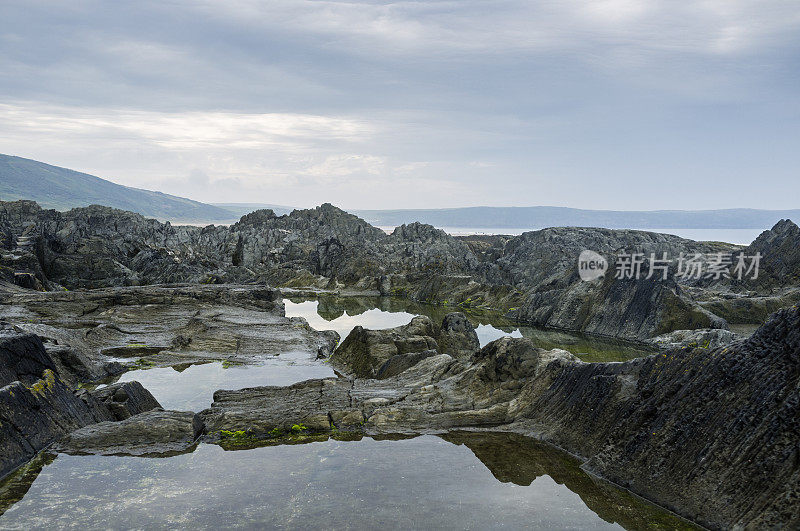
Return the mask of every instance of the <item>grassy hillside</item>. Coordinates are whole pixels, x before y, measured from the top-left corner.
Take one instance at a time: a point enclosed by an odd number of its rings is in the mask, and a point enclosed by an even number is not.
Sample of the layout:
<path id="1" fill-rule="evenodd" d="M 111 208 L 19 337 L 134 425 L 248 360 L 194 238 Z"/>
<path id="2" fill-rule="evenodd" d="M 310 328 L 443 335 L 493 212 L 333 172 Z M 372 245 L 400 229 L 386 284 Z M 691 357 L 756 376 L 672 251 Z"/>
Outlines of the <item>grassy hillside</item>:
<path id="1" fill-rule="evenodd" d="M 163 220 L 197 222 L 229 221 L 235 217 L 228 211 L 214 206 L 183 198 L 162 193 L 122 186 L 95 176 L 28 159 L 0 154 L 0 200 L 7 201 L 22 199 L 36 200 L 42 207 L 63 210 L 93 204 L 99 204 L 136 212 L 146 216 Z"/>

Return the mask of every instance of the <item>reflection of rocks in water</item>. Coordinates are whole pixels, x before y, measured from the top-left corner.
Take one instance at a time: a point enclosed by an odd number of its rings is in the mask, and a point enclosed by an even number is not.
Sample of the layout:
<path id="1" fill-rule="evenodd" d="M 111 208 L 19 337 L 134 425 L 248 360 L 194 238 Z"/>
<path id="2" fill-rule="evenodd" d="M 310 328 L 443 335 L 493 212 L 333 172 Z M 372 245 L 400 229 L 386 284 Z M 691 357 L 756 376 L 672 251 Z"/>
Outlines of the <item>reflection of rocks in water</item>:
<path id="1" fill-rule="evenodd" d="M 193 412 L 166 411 L 156 409 L 133 416 L 119 422 L 102 422 L 74 431 L 56 444 L 57 451 L 76 454 L 126 455 L 143 456 L 169 456 L 187 452 L 194 448 L 196 440 L 203 430 L 203 424 Z"/>
<path id="2" fill-rule="evenodd" d="M 471 313 L 467 310 L 465 314 L 468 320 L 474 327 L 487 326 L 493 330 L 483 344 L 503 335 L 510 335 L 517 333 L 530 340 L 538 347 L 548 350 L 556 348 L 567 350 L 588 362 L 624 361 L 649 355 L 657 351 L 655 347 L 628 341 L 596 337 L 561 330 L 545 329 L 525 325 L 503 316 L 486 313 Z M 333 321 L 347 313 L 350 317 L 361 315 L 367 311 L 374 309 L 389 313 L 407 313 L 413 315 L 425 315 L 437 323 L 441 323 L 445 316 L 458 308 L 421 303 L 407 299 L 385 296 L 377 297 L 360 295 L 356 296 L 339 296 L 326 294 L 306 297 L 292 296 L 288 299 L 295 303 L 318 301 L 317 314 L 328 322 Z"/>
<path id="3" fill-rule="evenodd" d="M 319 297 L 317 311 L 320 316 L 329 321 L 333 320 L 344 315 L 345 311 L 350 316 L 357 316 L 375 307 L 375 301 L 371 298 L 337 297 Z"/>
<path id="4" fill-rule="evenodd" d="M 56 454 L 45 453 L 41 453 L 25 465 L 21 467 L 0 483 L 0 515 L 2 515 L 10 508 L 24 497 L 44 467 L 53 462 L 56 458 Z"/>
<path id="5" fill-rule="evenodd" d="M 564 452 L 530 438 L 511 433 L 475 432 L 451 432 L 440 437 L 453 444 L 466 446 L 489 470 L 498 481 L 529 487 L 539 476 L 548 476 L 578 495 L 590 509 L 606 522 L 617 523 L 627 529 L 700 529 L 693 524 L 609 483 L 594 478 L 581 469 L 577 459 Z"/>
<path id="6" fill-rule="evenodd" d="M 579 468 L 577 460 L 566 454 L 534 440 L 515 434 L 483 432 L 454 432 L 440 437 L 450 443 L 466 446 L 488 469 L 498 481 L 529 487 L 537 477 L 545 475 L 577 494 L 588 508 L 606 522 L 615 522 L 628 529 L 669 529 L 692 528 L 690 524 L 616 487 L 593 478 Z M 395 441 L 416 438 L 411 436 L 387 435 L 367 438 L 358 433 L 342 433 L 304 436 L 289 436 L 270 441 L 231 441 L 219 443 L 223 450 L 236 452 L 235 456 L 228 459 L 229 466 L 235 467 L 247 459 L 247 450 L 268 446 L 296 446 L 335 440 L 345 442 Z M 0 515 L 24 498 L 44 468 L 54 462 L 56 454 L 41 454 L 0 485 Z M 185 465 L 166 465 L 170 460 L 153 460 L 143 458 L 120 465 L 125 470 L 134 471 L 129 480 L 136 484 L 135 471 L 145 469 L 148 475 L 159 482 L 168 485 L 183 481 L 184 475 L 176 476 L 175 468 L 183 469 Z M 85 466 L 74 460 L 73 464 L 91 484 L 93 474 L 103 473 L 104 466 L 116 469 L 116 465 L 99 465 L 100 461 L 85 457 Z M 103 506 L 113 500 L 89 491 L 82 502 L 87 513 L 101 513 Z M 311 476 L 320 473 L 314 468 L 315 459 L 304 459 L 293 462 L 292 475 Z M 69 485 L 77 476 L 64 475 L 70 468 L 41 476 L 40 481 L 55 482 L 63 486 Z M 373 447 L 364 447 L 362 459 L 382 459 L 375 452 L 392 452 L 392 446 Z M 205 485 L 203 478 L 186 484 L 187 490 L 173 488 L 174 495 L 191 496 L 194 488 Z M 209 452 L 197 451 L 190 461 L 199 463 L 197 473 L 208 464 Z M 296 491 L 300 501 L 306 496 L 313 497 L 313 490 L 307 491 Z M 408 474 L 420 473 L 413 464 L 409 464 Z M 472 458 L 464 456 L 461 462 L 468 466 L 473 463 Z M 34 496 L 45 502 L 40 484 L 40 488 Z M 218 486 L 222 490 L 232 485 L 221 480 Z M 442 455 L 446 458 L 454 453 L 445 449 Z M 535 486 L 530 492 L 533 497 L 540 490 Z M 309 447 L 307 455 L 315 455 L 315 450 Z M 160 462 L 149 469 L 151 460 Z M 313 522 L 313 511 L 306 516 Z M 479 488 L 491 488 L 490 483 Z M 403 475 L 402 467 L 396 474 Z"/>

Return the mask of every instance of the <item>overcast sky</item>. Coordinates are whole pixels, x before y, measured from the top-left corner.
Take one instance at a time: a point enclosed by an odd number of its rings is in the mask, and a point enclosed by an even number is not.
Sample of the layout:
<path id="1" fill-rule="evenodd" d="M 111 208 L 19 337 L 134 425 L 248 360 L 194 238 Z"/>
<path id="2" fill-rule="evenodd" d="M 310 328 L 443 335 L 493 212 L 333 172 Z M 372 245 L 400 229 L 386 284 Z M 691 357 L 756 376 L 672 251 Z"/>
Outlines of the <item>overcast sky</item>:
<path id="1" fill-rule="evenodd" d="M 395 2 L 361 1 L 246 0 L 72 1 L 0 0 L 0 151 L 91 173 L 122 184 L 167 192 L 209 202 L 262 202 L 308 207 L 327 201 L 346 208 L 418 208 L 481 205 L 551 205 L 612 209 L 800 208 L 800 4 L 799 0 L 588 1 L 476 0 Z"/>

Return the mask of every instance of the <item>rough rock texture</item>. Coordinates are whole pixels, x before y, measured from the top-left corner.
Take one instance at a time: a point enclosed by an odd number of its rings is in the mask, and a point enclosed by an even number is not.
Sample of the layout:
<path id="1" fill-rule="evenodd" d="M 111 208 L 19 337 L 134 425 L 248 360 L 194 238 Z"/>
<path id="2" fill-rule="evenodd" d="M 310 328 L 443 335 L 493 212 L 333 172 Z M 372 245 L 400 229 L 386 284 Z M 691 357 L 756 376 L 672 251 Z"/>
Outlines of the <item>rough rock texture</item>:
<path id="1" fill-rule="evenodd" d="M 455 357 L 467 357 L 472 355 L 480 346 L 479 340 L 474 327 L 462 312 L 454 312 L 445 316 L 436 337 L 440 352 Z"/>
<path id="2" fill-rule="evenodd" d="M 710 527 L 726 528 L 732 526 L 769 527 L 780 523 L 790 528 L 800 524 L 800 473 L 797 442 L 800 438 L 800 310 L 796 307 L 780 311 L 748 340 L 718 349 L 685 349 L 621 364 L 575 364 L 561 369 L 547 389 L 534 400 L 524 415 L 533 421 L 534 430 L 557 444 L 590 458 L 588 467 L 617 482 Z"/>
<path id="3" fill-rule="evenodd" d="M 90 392 L 91 396 L 107 408 L 116 420 L 124 420 L 132 416 L 161 407 L 153 395 L 138 382 L 133 381 L 112 384 Z"/>
<path id="4" fill-rule="evenodd" d="M 216 391 L 211 408 L 201 412 L 200 416 L 205 424 L 207 433 L 212 440 L 220 440 L 222 431 L 244 431 L 253 436 L 279 435 L 291 432 L 294 425 L 313 431 L 330 431 L 332 420 L 328 413 L 343 412 L 342 416 L 355 411 L 349 393 L 353 383 L 343 379 L 307 380 L 287 387 L 264 387 L 245 389 L 234 391 Z"/>
<path id="5" fill-rule="evenodd" d="M 696 330 L 678 330 L 652 338 L 647 341 L 660 349 L 676 349 L 686 347 L 698 347 L 711 349 L 729 345 L 734 342 L 746 339 L 742 336 L 729 330 L 715 329 L 698 329 Z"/>
<path id="6" fill-rule="evenodd" d="M 763 287 L 800 286 L 800 227 L 788 219 L 779 222 L 771 229 L 764 232 L 742 251 L 747 255 L 753 255 L 758 252 L 762 255 L 757 286 Z M 753 281 L 745 281 L 737 284 L 741 287 L 746 288 L 751 285 Z"/>
<path id="7" fill-rule="evenodd" d="M 166 456 L 189 451 L 194 445 L 203 428 L 202 423 L 194 412 L 165 411 L 158 409 L 139 414 L 118 422 L 101 422 L 73 431 L 56 445 L 56 450 L 68 453 L 83 454 L 156 456 Z"/>
<path id="8" fill-rule="evenodd" d="M 82 292 L 14 292 L 5 294 L 5 304 L 0 307 L 0 316 L 16 322 L 16 328 L 43 337 L 57 364 L 69 375 L 62 378 L 74 384 L 93 382 L 132 368 L 173 366 L 178 364 L 225 360 L 239 364 L 256 363 L 267 357 L 289 352 L 308 352 L 310 359 L 329 355 L 340 339 L 335 332 L 316 332 L 303 320 L 285 318 L 281 294 L 276 290 L 259 286 L 190 285 L 186 286 L 146 286 L 111 288 Z"/>
<path id="9" fill-rule="evenodd" d="M 5 331 L 0 334 L 0 421 L 0 478 L 28 460 L 45 447 L 76 429 L 102 421 L 114 421 L 160 406 L 151 395 L 138 382 L 128 382 L 90 393 L 85 390 L 75 391 L 60 377 L 61 365 L 53 360 L 38 336 Z"/>
<path id="10" fill-rule="evenodd" d="M 0 386 L 5 386 L 15 381 L 19 381 L 29 386 L 40 379 L 45 370 L 57 371 L 56 367 L 53 361 L 48 355 L 40 338 L 32 334 L 23 334 L 7 331 L 0 331 Z"/>
<path id="11" fill-rule="evenodd" d="M 321 431 L 336 418 L 363 416 L 363 429 L 371 433 L 411 433 L 467 427 L 504 427 L 540 437 L 586 459 L 587 468 L 710 528 L 800 526 L 800 447 L 800 306 L 779 311 L 749 339 L 718 348 L 689 347 L 622 363 L 583 363 L 566 351 L 537 349 L 525 338 L 502 338 L 481 349 L 469 361 L 442 354 L 425 358 L 396 376 L 384 379 L 317 380 L 288 387 L 256 388 L 233 392 L 219 392 L 211 409 L 202 413 L 212 435 L 220 430 L 239 430 L 257 434 L 305 420 Z"/>
<path id="12" fill-rule="evenodd" d="M 83 399 L 75 395 L 71 389 L 50 369 L 45 369 L 40 379 L 28 386 L 19 381 L 15 381 L 0 388 L 0 479 L 4 476 L 33 457 L 37 452 L 71 431 L 89 424 L 112 419 L 110 412 L 98 404 L 90 397 Z"/>
<path id="13" fill-rule="evenodd" d="M 797 284 L 796 249 L 800 243 L 800 229 L 786 219 L 761 236 L 747 251 L 759 251 L 765 255 L 761 282 L 739 286 L 728 281 L 707 285 L 700 282 L 625 281 L 612 278 L 586 283 L 577 278 L 577 257 L 584 248 L 594 250 L 609 258 L 613 272 L 617 253 L 691 254 L 738 251 L 740 247 L 714 242 L 694 242 L 673 236 L 640 231 L 581 228 L 552 228 L 509 237 L 458 239 L 423 223 L 403 224 L 390 235 L 329 204 L 279 217 L 269 210 L 251 213 L 230 227 L 176 227 L 130 213 L 97 206 L 76 209 L 63 213 L 41 209 L 32 202 L 0 203 L 0 233 L 6 252 L 0 256 L 0 275 L 13 283 L 15 273 L 31 274 L 41 286 L 56 290 L 62 285 L 72 289 L 160 283 L 207 283 L 267 282 L 274 285 L 336 289 L 347 287 L 472 308 L 493 308 L 538 325 L 639 340 L 678 329 L 725 328 L 726 324 L 713 305 L 722 293 L 750 288 L 776 299 L 779 308 L 794 301 L 768 291 Z"/>
<path id="14" fill-rule="evenodd" d="M 358 325 L 334 352 L 331 358 L 331 364 L 337 369 L 362 378 L 374 378 L 380 373 L 383 366 L 393 360 L 394 365 L 400 362 L 397 358 L 438 349 L 438 345 L 434 337 L 436 333 L 435 326 L 428 316 L 416 316 L 409 324 L 390 329 L 378 330 L 368 330 Z"/>
<path id="15" fill-rule="evenodd" d="M 123 364 L 113 361 L 104 362 L 93 360 L 83 352 L 65 345 L 46 343 L 45 348 L 48 355 L 56 366 L 56 371 L 63 380 L 73 386 L 83 383 L 98 381 L 103 379 L 121 374 L 127 370 Z"/>
<path id="16" fill-rule="evenodd" d="M 462 313 L 455 312 L 445 315 L 441 326 L 437 325 L 427 316 L 415 316 L 409 324 L 389 329 L 377 330 L 367 330 L 360 326 L 356 327 L 335 351 L 330 360 L 333 367 L 343 373 L 350 374 L 360 378 L 374 378 L 381 379 L 397 375 L 423 359 L 438 354 L 447 354 L 457 357 L 468 357 L 478 350 L 479 342 L 474 327 Z"/>

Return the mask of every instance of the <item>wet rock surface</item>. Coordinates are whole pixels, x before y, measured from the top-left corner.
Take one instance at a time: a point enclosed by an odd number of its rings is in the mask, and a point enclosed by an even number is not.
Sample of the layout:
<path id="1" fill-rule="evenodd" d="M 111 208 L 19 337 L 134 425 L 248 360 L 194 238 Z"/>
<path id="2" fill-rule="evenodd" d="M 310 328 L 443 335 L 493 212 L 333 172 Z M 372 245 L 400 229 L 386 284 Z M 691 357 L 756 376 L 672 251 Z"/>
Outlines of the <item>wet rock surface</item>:
<path id="1" fill-rule="evenodd" d="M 313 331 L 303 319 L 285 319 L 280 295 L 277 291 L 257 286 L 201 286 L 167 287 L 149 286 L 100 290 L 89 292 L 32 292 L 3 290 L 4 304 L 0 309 L 0 316 L 16 324 L 3 326 L 0 334 L 0 478 L 27 461 L 39 451 L 80 428 L 103 422 L 113 423 L 135 418 L 161 407 L 150 393 L 136 382 L 113 384 L 93 390 L 79 387 L 127 370 L 222 360 L 239 364 L 256 363 L 266 357 L 288 352 L 305 353 L 311 361 L 320 355 L 327 356 L 338 341 L 338 334 Z M 173 442 L 169 423 L 159 422 L 139 439 L 132 439 L 131 453 L 151 453 L 144 450 L 146 438 L 152 436 L 157 445 L 180 447 L 184 440 Z M 123 441 L 138 421 L 127 423 L 122 432 L 109 424 L 102 428 L 115 443 L 113 451 L 123 452 Z M 159 426 L 167 428 L 164 437 L 158 438 Z"/>
<path id="2" fill-rule="evenodd" d="M 281 294 L 276 290 L 258 286 L 187 286 L 149 286 L 112 288 L 83 292 L 5 292 L 5 305 L 0 306 L 0 316 L 15 320 L 17 329 L 43 337 L 62 365 L 69 368 L 70 378 L 77 383 L 93 381 L 134 368 L 164 367 L 206 361 L 223 361 L 245 364 L 287 352 L 309 352 L 309 357 L 328 356 L 339 340 L 336 332 L 316 332 L 304 320 L 284 318 Z"/>
<path id="3" fill-rule="evenodd" d="M 587 469 L 711 528 L 800 526 L 800 476 L 797 442 L 800 438 L 800 321 L 796 267 L 800 230 L 787 219 L 760 236 L 745 252 L 769 254 L 759 283 L 614 280 L 613 275 L 587 283 L 578 278 L 575 260 L 583 248 L 611 256 L 621 252 L 688 254 L 737 251 L 741 247 L 643 232 L 569 228 L 535 231 L 516 237 L 457 239 L 424 224 L 403 225 L 389 235 L 328 204 L 279 217 L 266 210 L 246 216 L 232 227 L 176 227 L 97 205 L 64 213 L 42 210 L 30 202 L 0 203 L 0 272 L 5 283 L 0 290 L 0 478 L 55 442 L 61 450 L 75 453 L 165 455 L 189 450 L 198 439 L 234 448 L 294 436 L 347 432 L 380 435 L 439 433 L 459 428 L 508 430 L 538 437 L 583 458 Z M 389 331 L 356 328 L 334 352 L 338 335 L 312 330 L 304 320 L 284 317 L 280 291 L 263 286 L 266 282 L 284 286 L 367 291 L 480 310 L 499 308 L 530 323 L 656 343 L 663 353 L 622 363 L 584 363 L 567 351 L 538 349 L 528 339 L 502 338 L 479 349 L 474 329 L 462 314 L 450 313 L 440 324 L 422 316 Z M 328 360 L 345 377 L 310 380 L 292 385 L 216 391 L 211 406 L 200 413 L 164 411 L 142 386 L 129 382 L 91 390 L 78 388 L 124 370 L 179 366 L 214 361 L 248 365 L 289 351 Z M 746 340 L 729 333 L 726 320 L 742 322 L 757 313 L 760 319 L 776 310 L 771 319 Z"/>
<path id="4" fill-rule="evenodd" d="M 587 468 L 693 520 L 713 528 L 791 526 L 800 522 L 797 498 L 800 488 L 796 441 L 800 440 L 798 406 L 800 399 L 800 307 L 780 311 L 749 339 L 718 348 L 689 347 L 623 363 L 582 363 L 566 351 L 536 349 L 525 339 L 502 338 L 484 347 L 468 361 L 442 354 L 426 358 L 396 376 L 387 379 L 319 380 L 285 388 L 260 388 L 218 394 L 211 409 L 202 414 L 210 433 L 223 429 L 264 434 L 275 427 L 308 420 L 316 430 L 324 430 L 325 421 L 358 411 L 363 417 L 363 427 L 349 427 L 369 433 L 420 433 L 464 427 L 501 427 L 542 438 L 586 459 Z"/>
<path id="5" fill-rule="evenodd" d="M 327 432 L 331 430 L 331 416 L 341 412 L 345 415 L 354 411 L 350 394 L 351 382 L 343 379 L 324 379 L 320 380 L 310 380 L 286 387 L 263 387 L 231 391 L 216 391 L 212 407 L 200 413 L 210 440 L 218 441 L 224 436 L 223 432 L 246 432 L 248 436 L 258 437 L 277 436 L 292 433 L 292 428 L 296 425 L 295 431 Z"/>
<path id="6" fill-rule="evenodd" d="M 74 431 L 64 438 L 54 447 L 54 451 L 82 454 L 154 456 L 164 456 L 173 455 L 191 450 L 202 430 L 203 424 L 194 412 L 165 411 L 157 409 L 135 415 L 119 422 L 101 422 Z"/>

